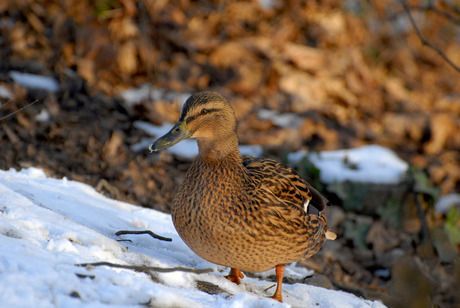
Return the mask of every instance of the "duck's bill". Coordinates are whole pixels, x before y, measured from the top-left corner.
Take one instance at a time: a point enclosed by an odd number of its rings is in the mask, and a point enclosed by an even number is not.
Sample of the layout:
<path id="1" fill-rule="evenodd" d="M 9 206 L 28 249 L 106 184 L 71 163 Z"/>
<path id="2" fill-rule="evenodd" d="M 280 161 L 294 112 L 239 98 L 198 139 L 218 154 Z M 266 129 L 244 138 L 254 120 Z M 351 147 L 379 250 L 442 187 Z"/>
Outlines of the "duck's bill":
<path id="1" fill-rule="evenodd" d="M 185 121 L 176 123 L 168 133 L 158 139 L 152 144 L 148 147 L 151 152 L 154 152 L 168 148 L 180 142 L 181 141 L 191 137 L 191 133 L 188 128 Z"/>

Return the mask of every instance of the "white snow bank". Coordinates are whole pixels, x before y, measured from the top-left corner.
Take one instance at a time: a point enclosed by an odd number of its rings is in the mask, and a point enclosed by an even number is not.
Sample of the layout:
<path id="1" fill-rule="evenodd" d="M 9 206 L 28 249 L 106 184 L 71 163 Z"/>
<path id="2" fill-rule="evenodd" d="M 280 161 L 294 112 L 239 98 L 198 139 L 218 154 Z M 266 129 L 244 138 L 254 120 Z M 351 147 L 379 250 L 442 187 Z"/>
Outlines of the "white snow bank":
<path id="1" fill-rule="evenodd" d="M 229 270 L 205 261 L 189 250 L 176 233 L 169 215 L 106 198 L 87 185 L 72 181 L 47 178 L 41 170 L 33 168 L 19 171 L 0 171 L 0 302 L 2 307 L 140 307 L 148 303 L 153 307 L 288 307 L 385 307 L 379 302 L 366 301 L 348 293 L 328 290 L 302 284 L 283 284 L 285 305 L 266 297 L 273 292 L 273 288 L 265 293 L 264 289 L 274 284 L 263 279 L 266 273 L 260 275 L 261 279 L 247 277 L 239 287 L 223 277 Z M 207 274 L 176 272 L 158 274 L 158 282 L 154 282 L 145 274 L 129 270 L 104 267 L 85 268 L 74 265 L 78 263 L 105 261 L 122 264 L 173 267 L 179 266 L 199 269 L 210 268 L 215 271 Z M 145 235 L 129 236 L 132 242 L 118 242 L 114 232 L 123 229 L 134 230 L 139 228 L 151 230 L 160 235 L 172 238 L 172 242 L 160 241 Z M 196 280 L 206 281 L 217 285 L 230 294 L 209 295 L 196 289 Z M 286 268 L 286 276 L 297 277 L 310 274 L 305 268 L 298 268 L 293 264 Z"/>
<path id="2" fill-rule="evenodd" d="M 288 155 L 289 162 L 296 163 L 306 156 L 320 171 L 320 180 L 325 183 L 342 182 L 346 181 L 372 183 L 385 184 L 396 184 L 401 182 L 408 168 L 408 164 L 397 156 L 393 151 L 378 145 L 369 145 L 347 150 L 328 151 L 316 153 L 301 151 L 289 154 Z"/>
<path id="3" fill-rule="evenodd" d="M 55 92 L 59 90 L 59 84 L 54 78 L 38 75 L 28 73 L 24 73 L 15 71 L 10 71 L 9 74 L 12 79 L 17 83 L 27 88 L 38 89 L 45 90 L 51 92 Z"/>

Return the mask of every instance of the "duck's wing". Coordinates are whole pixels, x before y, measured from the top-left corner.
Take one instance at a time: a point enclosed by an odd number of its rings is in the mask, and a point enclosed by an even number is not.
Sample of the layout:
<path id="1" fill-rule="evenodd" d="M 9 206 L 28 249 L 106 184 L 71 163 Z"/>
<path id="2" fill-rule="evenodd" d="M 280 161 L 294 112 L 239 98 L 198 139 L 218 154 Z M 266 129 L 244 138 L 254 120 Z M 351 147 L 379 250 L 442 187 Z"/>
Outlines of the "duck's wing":
<path id="1" fill-rule="evenodd" d="M 298 174 L 289 167 L 268 158 L 256 158 L 249 156 L 242 156 L 243 163 L 253 179 L 264 189 L 270 191 L 279 199 L 290 204 L 294 204 L 300 207 L 309 214 L 318 214 L 322 212 L 328 204 L 330 205 L 329 201 L 323 196 L 307 182 L 301 178 Z"/>

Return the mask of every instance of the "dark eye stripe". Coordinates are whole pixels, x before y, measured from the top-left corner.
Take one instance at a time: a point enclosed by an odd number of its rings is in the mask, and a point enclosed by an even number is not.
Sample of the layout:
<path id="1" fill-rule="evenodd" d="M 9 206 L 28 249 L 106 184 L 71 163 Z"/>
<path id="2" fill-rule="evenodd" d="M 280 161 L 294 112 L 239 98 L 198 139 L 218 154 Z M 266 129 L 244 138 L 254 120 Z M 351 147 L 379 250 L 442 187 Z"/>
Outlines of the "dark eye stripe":
<path id="1" fill-rule="evenodd" d="M 208 115 L 211 113 L 216 112 L 222 110 L 220 109 L 215 108 L 211 109 L 206 109 L 206 112 L 204 113 L 202 113 L 203 109 L 200 113 L 197 114 L 186 118 L 186 123 L 188 124 L 197 118 L 201 116 Z"/>

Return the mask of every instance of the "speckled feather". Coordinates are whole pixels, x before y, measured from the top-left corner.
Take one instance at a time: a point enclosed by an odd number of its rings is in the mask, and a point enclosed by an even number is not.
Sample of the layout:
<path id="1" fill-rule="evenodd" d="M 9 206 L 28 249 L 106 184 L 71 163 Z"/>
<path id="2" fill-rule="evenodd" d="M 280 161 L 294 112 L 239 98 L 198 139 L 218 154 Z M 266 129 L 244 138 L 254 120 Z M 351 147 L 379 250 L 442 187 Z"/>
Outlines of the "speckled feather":
<path id="1" fill-rule="evenodd" d="M 223 97 L 213 92 L 202 92 L 191 97 L 184 106 L 181 116 L 181 121 L 185 121 L 198 141 L 200 153 L 188 171 L 185 178 L 176 195 L 172 207 L 172 218 L 177 231 L 186 244 L 197 254 L 210 262 L 249 272 L 259 272 L 268 270 L 280 264 L 286 264 L 307 258 L 317 252 L 324 241 L 327 228 L 326 218 L 320 213 L 329 202 L 290 168 L 270 159 L 257 158 L 239 155 L 236 131 L 236 121 L 233 110 Z M 308 214 L 304 209 L 304 204 L 309 201 Z M 209 127 L 213 129 L 212 133 L 207 131 Z M 207 114 L 206 118 L 199 115 Z M 207 112 L 201 112 L 205 107 Z"/>

